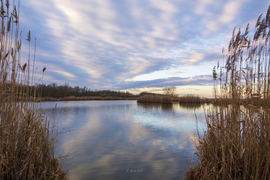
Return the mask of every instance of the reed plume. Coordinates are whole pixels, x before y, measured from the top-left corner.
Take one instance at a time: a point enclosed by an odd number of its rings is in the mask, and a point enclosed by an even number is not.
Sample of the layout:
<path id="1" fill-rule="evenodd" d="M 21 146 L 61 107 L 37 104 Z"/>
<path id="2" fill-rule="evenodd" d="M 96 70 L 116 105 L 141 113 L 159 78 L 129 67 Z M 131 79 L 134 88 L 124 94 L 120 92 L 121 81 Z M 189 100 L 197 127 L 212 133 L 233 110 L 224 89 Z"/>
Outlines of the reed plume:
<path id="1" fill-rule="evenodd" d="M 228 48 L 228 52 L 225 58 L 219 63 L 214 72 L 215 100 L 222 99 L 224 100 L 219 102 L 219 106 L 215 106 L 210 109 L 206 109 L 206 121 L 207 127 L 203 136 L 199 136 L 199 143 L 197 144 L 199 163 L 197 166 L 192 167 L 186 173 L 186 179 L 247 179 L 269 179 L 270 175 L 270 124 L 269 120 L 270 116 L 269 112 L 270 88 L 270 48 L 269 44 L 270 30 L 270 6 L 265 17 L 259 15 L 255 28 L 255 32 L 253 36 L 249 36 L 249 26 L 248 24 L 244 32 L 234 30 Z"/>
<path id="2" fill-rule="evenodd" d="M 39 108 L 39 104 L 35 102 L 37 100 L 35 91 L 29 89 L 31 73 L 30 71 L 30 53 L 29 55 L 28 62 L 22 65 L 20 53 L 21 49 L 21 41 L 18 34 L 19 30 L 19 13 L 20 1 L 16 4 L 11 5 L 12 9 L 10 9 L 9 0 L 5 1 L 1 0 L 0 7 L 0 24 L 1 28 L 0 37 L 0 120 L 0 179 L 66 179 L 66 173 L 63 168 L 60 160 L 54 153 L 55 149 L 56 137 L 57 132 L 55 132 L 51 121 L 46 118 Z M 31 35 L 29 30 L 27 41 L 31 42 Z M 33 77 L 34 72 L 31 72 Z"/>

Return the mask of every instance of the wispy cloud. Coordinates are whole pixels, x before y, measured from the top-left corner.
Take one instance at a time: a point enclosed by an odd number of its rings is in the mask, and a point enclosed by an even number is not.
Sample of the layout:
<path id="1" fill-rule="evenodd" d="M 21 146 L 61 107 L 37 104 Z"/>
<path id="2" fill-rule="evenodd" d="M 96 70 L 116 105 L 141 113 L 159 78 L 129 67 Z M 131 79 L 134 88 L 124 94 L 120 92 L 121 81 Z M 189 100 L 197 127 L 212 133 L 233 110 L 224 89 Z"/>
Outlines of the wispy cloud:
<path id="1" fill-rule="evenodd" d="M 198 78 L 198 71 L 188 78 L 173 77 L 173 72 L 164 74 L 164 77 L 149 81 L 126 81 L 137 76 L 149 74 L 170 69 L 179 71 L 183 73 L 187 67 L 201 66 L 201 75 L 206 76 L 212 72 L 211 68 L 221 57 L 221 49 L 227 46 L 233 27 L 241 27 L 248 22 L 254 22 L 260 13 L 265 13 L 269 2 L 265 0 L 258 2 L 247 0 L 230 0 L 226 1 L 214 0 L 204 0 L 184 1 L 173 0 L 169 1 L 157 0 L 138 0 L 122 1 L 104 0 L 100 1 L 92 0 L 82 0 L 78 1 L 68 0 L 53 0 L 41 1 L 27 0 L 22 2 L 21 19 L 21 26 L 24 36 L 30 28 L 33 36 L 37 37 L 37 60 L 40 66 L 46 66 L 48 70 L 46 75 L 50 77 L 45 83 L 57 82 L 68 82 L 72 85 L 86 86 L 97 89 L 125 89 L 147 87 L 159 88 L 163 86 L 178 85 L 191 85 L 197 83 L 203 85 L 211 82 Z M 209 72 L 205 73 L 206 68 Z"/>
<path id="2" fill-rule="evenodd" d="M 161 88 L 169 86 L 179 86 L 194 85 L 198 85 L 207 86 L 213 83 L 212 76 L 213 75 L 200 75 L 202 76 L 186 77 L 188 78 L 175 77 L 165 78 L 152 80 L 142 81 L 126 81 L 115 84 L 115 87 L 119 88 L 128 89 L 142 88 L 146 87 L 147 88 L 154 87 Z"/>

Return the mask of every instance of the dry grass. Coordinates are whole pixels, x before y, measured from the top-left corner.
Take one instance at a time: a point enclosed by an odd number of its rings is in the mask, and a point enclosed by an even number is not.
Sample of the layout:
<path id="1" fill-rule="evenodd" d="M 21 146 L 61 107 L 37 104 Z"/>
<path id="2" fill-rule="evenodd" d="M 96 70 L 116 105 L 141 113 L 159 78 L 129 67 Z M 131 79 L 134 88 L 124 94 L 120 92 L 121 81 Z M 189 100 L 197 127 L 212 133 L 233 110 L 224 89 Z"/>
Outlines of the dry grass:
<path id="1" fill-rule="evenodd" d="M 201 97 L 194 95 L 186 95 L 184 96 L 180 96 L 179 98 L 179 102 L 182 103 L 203 103 L 205 102 L 204 99 L 201 98 Z"/>
<path id="2" fill-rule="evenodd" d="M 215 97 L 231 100 L 221 102 L 220 106 L 216 106 L 206 111 L 207 130 L 205 132 L 203 137 L 199 137 L 198 150 L 199 164 L 189 170 L 186 174 L 186 179 L 241 179 L 245 180 L 254 179 L 269 179 L 270 175 L 270 115 L 269 111 L 270 85 L 270 48 L 269 44 L 270 30 L 270 6 L 265 18 L 259 17 L 256 26 L 256 31 L 253 37 L 248 37 L 249 31 L 248 25 L 244 32 L 233 33 L 226 58 L 223 62 L 219 63 L 212 73 L 215 81 Z M 259 106 L 260 97 L 263 99 L 263 103 Z"/>
<path id="3" fill-rule="evenodd" d="M 171 104 L 172 102 L 172 98 L 171 96 L 167 96 L 153 95 L 144 95 L 140 97 L 137 100 L 138 103 L 156 103 Z"/>
<path id="4" fill-rule="evenodd" d="M 158 95 L 144 95 L 142 96 L 137 99 L 138 104 L 139 103 L 162 103 L 162 97 Z"/>
<path id="5" fill-rule="evenodd" d="M 172 99 L 173 102 L 179 102 L 179 97 L 177 96 L 173 96 Z"/>
<path id="6" fill-rule="evenodd" d="M 9 4 L 9 0 L 5 2 L 1 1 L 1 15 L 0 50 L 1 63 L 0 78 L 0 164 L 0 179 L 66 179 L 66 173 L 63 168 L 60 159 L 54 154 L 56 139 L 56 134 L 53 130 L 53 126 L 41 112 L 38 106 L 40 105 L 29 101 L 30 99 L 36 102 L 35 89 L 32 94 L 30 94 L 31 90 L 28 85 L 33 84 L 33 78 L 31 81 L 31 74 L 34 75 L 34 66 L 32 73 L 30 67 L 30 54 L 27 65 L 20 65 L 20 49 L 21 43 L 18 39 L 19 25 L 19 19 L 18 14 L 19 4 L 10 5 L 15 9 L 11 9 L 12 14 L 10 13 Z M 28 39 L 30 44 L 30 31 L 29 33 Z M 26 101 L 18 101 L 18 99 L 23 99 Z"/>
<path id="7" fill-rule="evenodd" d="M 173 97 L 169 96 L 162 96 L 161 101 L 162 99 L 162 104 L 172 104 L 173 100 Z"/>

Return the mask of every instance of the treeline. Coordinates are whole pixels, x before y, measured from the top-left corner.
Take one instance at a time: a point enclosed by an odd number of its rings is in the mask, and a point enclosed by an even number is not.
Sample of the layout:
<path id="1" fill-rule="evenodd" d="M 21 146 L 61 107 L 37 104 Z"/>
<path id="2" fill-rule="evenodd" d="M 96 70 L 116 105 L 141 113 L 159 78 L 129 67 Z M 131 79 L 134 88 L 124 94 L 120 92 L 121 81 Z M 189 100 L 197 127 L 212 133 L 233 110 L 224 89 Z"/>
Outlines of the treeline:
<path id="1" fill-rule="evenodd" d="M 88 88 L 85 86 L 82 88 L 78 86 L 73 87 L 66 83 L 63 85 L 58 86 L 56 83 L 50 83 L 52 84 L 44 85 L 40 84 L 35 86 L 19 85 L 18 96 L 19 96 L 21 91 L 25 93 L 25 91 L 23 90 L 29 89 L 27 94 L 30 95 L 36 94 L 36 96 L 42 98 L 46 97 L 57 98 L 61 98 L 73 96 L 78 97 L 87 97 L 85 96 L 92 97 L 118 97 L 127 98 L 134 97 L 136 96 L 127 91 L 125 92 L 121 91 L 101 90 L 92 90 Z M 8 82 L 7 86 L 10 86 L 10 90 L 13 87 Z"/>
<path id="2" fill-rule="evenodd" d="M 120 91 L 102 90 L 92 90 L 89 88 L 88 88 L 85 86 L 82 88 L 78 86 L 72 87 L 67 83 L 66 83 L 63 85 L 58 86 L 57 84 L 53 83 L 52 84 L 46 85 L 39 85 L 37 86 L 37 90 L 39 97 L 45 97 L 60 98 L 72 96 L 79 97 L 90 96 L 94 96 L 109 97 L 107 96 L 114 97 L 122 97 L 126 98 L 130 97 L 134 97 L 135 96 L 127 91 L 125 92 Z"/>

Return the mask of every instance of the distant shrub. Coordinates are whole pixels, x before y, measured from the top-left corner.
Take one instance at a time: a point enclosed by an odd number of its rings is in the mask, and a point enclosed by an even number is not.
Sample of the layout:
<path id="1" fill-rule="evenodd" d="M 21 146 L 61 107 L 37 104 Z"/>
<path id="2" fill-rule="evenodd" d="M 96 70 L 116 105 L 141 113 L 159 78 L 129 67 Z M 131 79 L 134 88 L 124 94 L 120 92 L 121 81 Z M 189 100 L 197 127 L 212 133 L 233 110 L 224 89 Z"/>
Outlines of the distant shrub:
<path id="1" fill-rule="evenodd" d="M 165 104 L 172 104 L 172 99 L 174 99 L 170 96 L 162 96 L 162 103 Z"/>
<path id="2" fill-rule="evenodd" d="M 193 95 L 186 95 L 184 96 L 180 96 L 179 98 L 179 102 L 182 103 L 204 103 L 205 102 L 201 97 Z"/>
<path id="3" fill-rule="evenodd" d="M 158 95 L 144 95 L 142 96 L 137 99 L 138 104 L 139 103 L 162 103 L 162 97 Z"/>
<path id="4" fill-rule="evenodd" d="M 171 105 L 172 101 L 172 97 L 168 96 L 154 95 L 144 95 L 140 97 L 137 100 L 138 103 L 162 103 L 166 104 L 170 103 Z"/>

